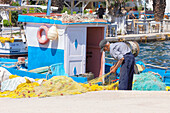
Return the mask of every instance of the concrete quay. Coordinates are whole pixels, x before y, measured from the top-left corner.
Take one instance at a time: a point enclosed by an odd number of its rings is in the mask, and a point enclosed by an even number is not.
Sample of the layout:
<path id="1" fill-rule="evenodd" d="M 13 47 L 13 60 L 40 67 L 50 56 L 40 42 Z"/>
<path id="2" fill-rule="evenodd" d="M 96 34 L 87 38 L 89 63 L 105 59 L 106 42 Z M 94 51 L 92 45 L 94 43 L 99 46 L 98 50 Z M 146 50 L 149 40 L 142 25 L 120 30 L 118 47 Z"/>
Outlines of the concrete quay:
<path id="1" fill-rule="evenodd" d="M 165 32 L 167 33 L 157 33 L 143 34 L 135 34 L 123 35 L 119 35 L 116 37 L 106 37 L 106 39 L 110 42 L 126 41 L 132 41 L 143 42 L 147 43 L 145 42 L 157 41 L 161 41 L 170 40 L 170 32 Z"/>
<path id="2" fill-rule="evenodd" d="M 59 96 L 54 97 L 38 98 L 26 98 L 18 99 L 4 98 L 0 98 L 1 108 L 1 113 L 170 113 L 169 107 L 170 103 L 170 92 L 166 91 L 108 91 L 104 90 L 106 91 L 100 91 L 90 92 L 82 94 L 77 95 Z"/>

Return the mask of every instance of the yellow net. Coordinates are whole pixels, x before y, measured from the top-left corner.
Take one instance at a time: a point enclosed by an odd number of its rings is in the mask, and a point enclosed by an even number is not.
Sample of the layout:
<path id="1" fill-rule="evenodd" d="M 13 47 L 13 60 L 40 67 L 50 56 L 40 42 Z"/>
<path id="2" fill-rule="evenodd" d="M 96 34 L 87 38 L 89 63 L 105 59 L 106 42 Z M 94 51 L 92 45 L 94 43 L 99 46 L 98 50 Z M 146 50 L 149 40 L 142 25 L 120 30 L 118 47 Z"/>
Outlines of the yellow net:
<path id="1" fill-rule="evenodd" d="M 111 73 L 112 72 L 109 72 L 106 74 L 96 78 L 89 81 L 90 84 L 95 84 L 99 82 L 103 82 L 107 76 L 108 77 Z M 114 74 L 114 76 L 115 76 L 115 75 Z M 111 81 L 110 80 L 110 82 L 111 82 Z"/>
<path id="2" fill-rule="evenodd" d="M 11 75 L 10 74 L 9 79 L 12 79 L 20 76 L 17 75 Z"/>
<path id="3" fill-rule="evenodd" d="M 2 43 L 9 42 L 13 43 L 14 42 L 14 38 L 4 37 L 0 37 L 0 42 Z"/>
<path id="4" fill-rule="evenodd" d="M 18 86 L 16 90 L 12 91 L 8 91 L 0 92 L 0 97 L 20 98 L 40 97 L 48 97 L 55 96 L 72 95 L 79 94 L 88 92 L 93 91 L 110 90 L 118 90 L 118 82 L 110 84 L 111 85 L 103 86 L 99 86 L 98 84 L 94 84 L 88 83 L 87 84 L 79 83 L 75 82 L 72 78 L 63 76 L 56 76 L 48 80 L 44 80 L 44 81 L 40 86 L 37 82 L 31 83 L 28 79 L 26 83 L 23 83 Z M 15 76 L 13 75 L 12 75 L 13 77 Z"/>

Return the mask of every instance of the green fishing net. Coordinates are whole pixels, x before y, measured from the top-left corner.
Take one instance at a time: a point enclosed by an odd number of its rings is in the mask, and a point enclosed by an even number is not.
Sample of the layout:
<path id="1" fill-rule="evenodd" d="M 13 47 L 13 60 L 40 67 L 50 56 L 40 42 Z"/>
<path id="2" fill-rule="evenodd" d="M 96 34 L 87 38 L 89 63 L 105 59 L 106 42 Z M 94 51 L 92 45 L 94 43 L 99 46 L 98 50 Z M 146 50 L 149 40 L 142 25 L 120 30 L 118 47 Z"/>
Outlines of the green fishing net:
<path id="1" fill-rule="evenodd" d="M 159 74 L 149 73 L 143 73 L 139 74 L 135 74 L 134 76 L 133 83 L 133 88 L 132 88 L 133 90 L 148 91 L 164 91 L 166 90 L 166 86 L 165 83 L 162 82 L 162 78 Z"/>

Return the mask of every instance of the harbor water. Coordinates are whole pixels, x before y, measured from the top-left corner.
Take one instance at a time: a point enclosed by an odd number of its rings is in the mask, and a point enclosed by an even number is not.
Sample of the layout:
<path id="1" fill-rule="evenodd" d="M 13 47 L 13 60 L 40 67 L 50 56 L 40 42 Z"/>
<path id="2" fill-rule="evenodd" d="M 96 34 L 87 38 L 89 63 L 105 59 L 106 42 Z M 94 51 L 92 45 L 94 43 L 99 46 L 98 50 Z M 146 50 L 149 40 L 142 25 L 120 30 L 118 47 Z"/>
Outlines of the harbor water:
<path id="1" fill-rule="evenodd" d="M 157 42 L 141 43 L 139 43 L 140 47 L 140 52 L 138 56 L 136 57 L 135 58 L 136 62 L 138 61 L 142 61 L 147 64 L 158 65 L 156 66 L 166 67 L 170 67 L 170 41 L 157 41 Z M 106 59 L 106 63 L 112 63 L 117 61 L 109 60 L 111 59 Z M 106 53 L 106 57 L 112 58 L 111 57 L 109 54 L 110 53 Z"/>

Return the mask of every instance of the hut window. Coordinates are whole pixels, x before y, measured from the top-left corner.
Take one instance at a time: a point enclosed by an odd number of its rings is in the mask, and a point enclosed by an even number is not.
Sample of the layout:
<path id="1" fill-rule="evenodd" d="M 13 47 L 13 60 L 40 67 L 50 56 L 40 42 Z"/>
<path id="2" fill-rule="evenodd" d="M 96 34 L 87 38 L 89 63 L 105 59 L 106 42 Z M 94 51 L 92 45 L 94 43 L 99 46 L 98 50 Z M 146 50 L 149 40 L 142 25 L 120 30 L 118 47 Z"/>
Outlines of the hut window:
<path id="1" fill-rule="evenodd" d="M 78 46 L 78 42 L 76 38 L 75 40 L 75 46 L 76 50 Z"/>

